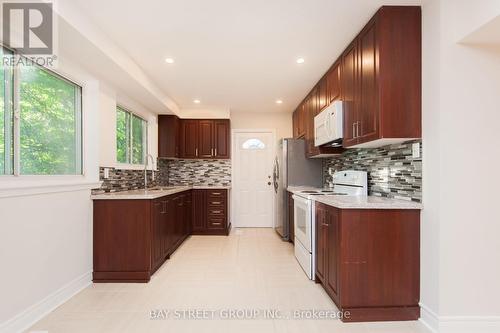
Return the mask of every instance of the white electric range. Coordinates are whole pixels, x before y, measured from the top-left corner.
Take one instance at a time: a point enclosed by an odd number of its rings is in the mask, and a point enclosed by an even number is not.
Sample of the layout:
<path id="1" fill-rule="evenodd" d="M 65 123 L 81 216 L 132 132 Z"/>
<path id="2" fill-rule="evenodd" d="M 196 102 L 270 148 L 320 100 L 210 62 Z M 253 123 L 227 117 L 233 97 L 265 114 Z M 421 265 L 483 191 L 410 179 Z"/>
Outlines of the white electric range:
<path id="1" fill-rule="evenodd" d="M 367 195 L 367 173 L 363 171 L 346 170 L 333 173 L 332 175 L 333 189 L 300 190 L 295 192 L 293 196 L 294 202 L 294 231 L 295 235 L 294 250 L 296 258 L 308 277 L 313 281 L 315 278 L 315 271 L 316 233 L 315 210 L 315 198 L 318 196 L 332 196 L 343 195 L 358 196 Z"/>

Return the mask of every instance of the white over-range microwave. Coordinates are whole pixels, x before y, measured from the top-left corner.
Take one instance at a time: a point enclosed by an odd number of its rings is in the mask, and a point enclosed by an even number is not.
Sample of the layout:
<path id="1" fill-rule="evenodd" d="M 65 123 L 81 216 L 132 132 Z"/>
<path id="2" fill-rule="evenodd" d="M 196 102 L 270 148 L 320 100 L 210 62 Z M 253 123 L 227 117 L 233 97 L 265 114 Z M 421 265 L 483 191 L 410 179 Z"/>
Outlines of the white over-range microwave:
<path id="1" fill-rule="evenodd" d="M 314 117 L 314 132 L 315 138 L 314 142 L 315 146 L 319 146 L 330 143 L 334 146 L 341 145 L 343 134 L 342 102 L 343 101 L 335 101 Z"/>

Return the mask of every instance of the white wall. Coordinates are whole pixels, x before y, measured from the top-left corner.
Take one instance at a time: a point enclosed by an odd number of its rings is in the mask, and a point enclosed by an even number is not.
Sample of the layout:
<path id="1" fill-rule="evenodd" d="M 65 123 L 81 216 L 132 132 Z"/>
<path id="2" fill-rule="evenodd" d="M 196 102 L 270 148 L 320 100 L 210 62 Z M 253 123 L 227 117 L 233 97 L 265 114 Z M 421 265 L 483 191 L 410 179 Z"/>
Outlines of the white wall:
<path id="1" fill-rule="evenodd" d="M 277 139 L 282 138 L 291 137 L 293 136 L 292 129 L 292 114 L 283 112 L 275 113 L 237 112 L 231 112 L 231 129 L 275 129 Z"/>
<path id="2" fill-rule="evenodd" d="M 83 157 L 84 174 L 79 176 L 4 176 L 0 178 L 0 220 L 2 224 L 2 230 L 0 234 L 0 261 L 2 265 L 2 274 L 0 274 L 0 332 L 16 332 L 24 329 L 47 312 L 91 282 L 92 258 L 92 203 L 90 199 L 90 189 L 98 186 L 99 145 L 99 81 L 77 65 L 67 59 L 60 58 L 57 72 L 82 86 L 83 112 Z"/>
<path id="3" fill-rule="evenodd" d="M 22 331 L 77 292 L 91 283 L 92 261 L 92 202 L 90 198 L 90 190 L 99 186 L 99 165 L 113 166 L 116 160 L 115 125 L 115 115 L 117 103 L 139 114 L 149 122 L 148 140 L 151 154 L 157 156 L 157 127 L 155 114 L 136 102 L 130 95 L 121 93 L 109 84 L 106 79 L 90 72 L 81 62 L 83 60 L 65 55 L 59 56 L 57 72 L 83 87 L 83 151 L 84 174 L 79 176 L 0 176 L 0 220 L 2 227 L 0 234 L 0 262 L 2 266 L 0 277 L 0 332 L 17 332 Z"/>
<path id="4" fill-rule="evenodd" d="M 500 130 L 500 114 L 498 106 L 498 93 L 500 89 L 500 53 L 498 47 L 463 44 L 459 43 L 472 32 L 500 14 L 499 1 L 438 0 L 425 2 L 423 10 L 424 28 L 423 134 L 424 142 L 423 174 L 424 208 L 422 220 L 422 302 L 429 310 L 441 332 L 496 332 L 500 331 L 500 265 L 500 220 L 497 209 L 500 180 L 496 173 L 500 162 L 499 136 Z M 500 31 L 491 38 L 496 39 Z"/>

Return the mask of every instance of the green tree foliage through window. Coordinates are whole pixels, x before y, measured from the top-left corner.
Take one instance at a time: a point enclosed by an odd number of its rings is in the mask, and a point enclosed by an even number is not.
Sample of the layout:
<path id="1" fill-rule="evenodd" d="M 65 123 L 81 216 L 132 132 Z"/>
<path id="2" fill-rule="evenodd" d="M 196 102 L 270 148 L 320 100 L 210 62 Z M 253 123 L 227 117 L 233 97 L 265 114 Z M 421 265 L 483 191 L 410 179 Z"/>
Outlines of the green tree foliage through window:
<path id="1" fill-rule="evenodd" d="M 20 71 L 20 146 L 21 174 L 81 174 L 80 164 L 81 156 L 77 146 L 80 133 L 81 120 L 77 119 L 80 115 L 78 103 L 80 103 L 78 87 L 44 70 L 34 66 L 21 66 Z"/>
<path id="2" fill-rule="evenodd" d="M 120 107 L 117 107 L 116 120 L 116 131 L 117 153 L 117 162 L 129 164 L 143 164 L 146 152 L 147 152 L 147 122 L 143 119 Z"/>
<path id="3" fill-rule="evenodd" d="M 6 57 L 22 57 L 5 48 L 0 47 L 2 64 L 0 76 L 0 174 L 55 175 L 77 175 L 82 174 L 82 128 L 81 87 L 44 68 L 39 67 L 27 61 L 17 62 L 17 68 L 7 65 Z M 18 110 L 16 117 L 13 110 Z"/>

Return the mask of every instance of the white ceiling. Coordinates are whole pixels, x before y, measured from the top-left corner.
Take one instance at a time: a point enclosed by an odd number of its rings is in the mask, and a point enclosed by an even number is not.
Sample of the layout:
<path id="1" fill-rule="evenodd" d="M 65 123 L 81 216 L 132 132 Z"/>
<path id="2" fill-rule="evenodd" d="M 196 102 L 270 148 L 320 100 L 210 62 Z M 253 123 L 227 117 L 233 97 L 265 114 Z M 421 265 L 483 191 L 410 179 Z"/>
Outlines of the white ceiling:
<path id="1" fill-rule="evenodd" d="M 108 0 L 73 0 L 88 17 L 135 61 L 158 87 L 178 104 L 181 109 L 229 109 L 233 112 L 291 112 L 379 7 L 384 4 L 420 4 L 415 0 L 211 0 L 144 0 L 140 1 Z M 166 57 L 175 58 L 175 63 L 170 65 L 165 62 Z M 299 57 L 304 57 L 305 63 L 299 66 L 295 61 Z M 193 104 L 194 99 L 202 100 L 198 106 Z M 280 106 L 274 102 L 278 99 L 284 100 Z"/>

